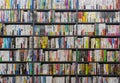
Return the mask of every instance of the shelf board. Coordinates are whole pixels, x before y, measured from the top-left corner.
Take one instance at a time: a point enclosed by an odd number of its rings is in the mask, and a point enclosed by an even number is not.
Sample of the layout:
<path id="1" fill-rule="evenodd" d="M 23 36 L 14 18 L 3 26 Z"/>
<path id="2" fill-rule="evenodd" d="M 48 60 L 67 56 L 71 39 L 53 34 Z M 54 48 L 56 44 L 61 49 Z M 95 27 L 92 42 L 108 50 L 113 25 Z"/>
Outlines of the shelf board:
<path id="1" fill-rule="evenodd" d="M 15 64 L 20 63 L 22 63 L 20 64 L 25 63 L 32 63 L 32 61 L 0 61 L 0 63 L 8 63 L 6 64 L 17 63 Z"/>
<path id="2" fill-rule="evenodd" d="M 114 50 L 112 51 L 120 50 L 119 48 L 34 48 L 34 50 L 40 50 L 38 49 L 49 50 L 112 50 L 110 51 Z"/>
<path id="3" fill-rule="evenodd" d="M 50 10 L 57 12 L 76 12 L 76 9 L 34 9 L 34 11 L 52 11 Z"/>
<path id="4" fill-rule="evenodd" d="M 43 23 L 39 22 L 35 22 L 35 25 L 54 25 L 52 24 L 57 25 L 75 25 L 77 23 L 75 22 L 41 22 Z"/>
<path id="5" fill-rule="evenodd" d="M 120 62 L 106 62 L 100 61 L 96 61 L 92 62 L 94 61 L 88 62 L 84 61 L 84 62 L 79 61 L 75 61 L 79 64 L 81 63 L 84 64 L 82 63 L 86 64 L 93 63 L 106 64 L 120 64 Z"/>
<path id="6" fill-rule="evenodd" d="M 23 10 L 23 11 L 34 10 L 32 9 L 14 9 L 10 8 L 12 9 L 0 9 L 1 10 L 5 10 L 3 11 L 8 10 L 17 10 L 15 11 Z"/>
<path id="7" fill-rule="evenodd" d="M 54 64 L 52 63 L 61 64 L 70 64 L 74 63 L 83 64 L 95 63 L 104 64 L 120 64 L 120 62 L 104 62 L 100 61 L 94 62 L 90 61 L 92 62 L 88 62 L 74 61 L 0 61 L 0 63 L 7 63 L 8 64 L 13 63 L 17 63 L 15 64 L 19 63 L 23 64 L 21 63 L 36 63 L 49 64 Z"/>
<path id="8" fill-rule="evenodd" d="M 91 35 L 93 36 L 87 35 L 77 35 L 77 37 L 85 37 L 98 38 L 120 38 L 120 36 L 109 36 L 97 35 Z"/>
<path id="9" fill-rule="evenodd" d="M 14 76 L 32 76 L 34 75 L 29 75 L 25 74 L 27 75 L 23 74 L 19 75 L 20 74 L 0 74 L 0 76 L 11 76 L 9 77 Z"/>
<path id="10" fill-rule="evenodd" d="M 79 48 L 76 50 L 109 50 L 113 51 L 120 50 L 119 48 Z"/>
<path id="11" fill-rule="evenodd" d="M 99 35 L 95 35 L 89 36 L 91 35 L 33 35 L 36 37 L 84 37 L 97 38 L 120 38 L 120 36 L 105 36 Z"/>
<path id="12" fill-rule="evenodd" d="M 34 22 L 35 25 L 75 25 L 77 22 Z M 80 24 L 100 24 L 113 25 L 120 25 L 120 23 L 118 22 L 113 22 L 109 23 L 105 22 L 78 22 L 79 25 Z M 19 24 L 25 24 L 32 25 L 34 23 L 32 22 L 0 22 L 1 23 L 8 25 L 12 24 L 10 25 L 14 24 L 12 25 Z"/>
<path id="13" fill-rule="evenodd" d="M 52 10 L 56 12 L 74 12 L 78 11 L 79 13 L 79 11 L 84 12 L 94 12 L 92 11 L 99 12 L 116 12 L 120 11 L 119 9 L 54 9 L 50 8 L 52 9 L 34 9 L 34 11 L 48 11 Z"/>
<path id="14" fill-rule="evenodd" d="M 82 12 L 116 12 L 120 11 L 119 9 L 78 9 L 78 13 L 79 11 Z"/>
<path id="15" fill-rule="evenodd" d="M 81 77 L 92 77 L 96 76 L 107 77 L 120 77 L 120 75 L 79 75 L 79 74 L 76 76 Z"/>
<path id="16" fill-rule="evenodd" d="M 55 63 L 64 64 L 68 63 L 69 64 L 76 63 L 76 61 L 33 61 L 34 63 L 38 63 L 47 64 L 51 64 Z"/>
<path id="17" fill-rule="evenodd" d="M 5 24 L 6 25 L 14 25 L 21 24 L 28 25 L 32 25 L 34 23 L 32 22 L 0 22 L 1 23 Z"/>
<path id="18" fill-rule="evenodd" d="M 0 35 L 0 37 L 12 37 L 10 38 L 17 37 L 32 37 L 32 35 Z"/>
<path id="19" fill-rule="evenodd" d="M 0 50 L 31 50 L 33 48 L 0 48 Z"/>
<path id="20" fill-rule="evenodd" d="M 120 22 L 78 22 L 78 26 L 80 24 L 100 24 L 113 25 L 120 25 Z"/>
<path id="21" fill-rule="evenodd" d="M 78 37 L 75 35 L 33 35 L 36 37 Z"/>
<path id="22" fill-rule="evenodd" d="M 51 9 L 54 10 L 56 12 L 76 12 L 78 10 L 74 9 Z"/>
<path id="23" fill-rule="evenodd" d="M 68 74 L 64 75 L 56 75 L 58 74 L 54 75 L 42 74 L 37 74 L 39 75 L 35 74 L 33 75 L 36 76 L 49 76 L 58 77 L 71 76 L 77 76 L 75 75 L 66 75 Z"/>
<path id="24" fill-rule="evenodd" d="M 49 50 L 76 50 L 76 48 L 34 48 L 34 50 L 40 50 L 38 49 Z"/>
<path id="25" fill-rule="evenodd" d="M 107 77 L 120 77 L 120 75 L 78 75 L 80 74 L 74 75 L 54 75 L 42 74 L 37 74 L 39 75 L 35 74 L 28 75 L 26 74 L 27 75 L 23 74 L 24 75 L 20 74 L 22 75 L 16 74 L 8 74 L 4 75 L 6 74 L 1 74 L 0 76 L 11 76 L 9 77 L 14 76 L 47 76 L 60 77 L 70 76 L 74 77 L 78 76 L 76 77 L 92 77 L 96 76 Z"/>

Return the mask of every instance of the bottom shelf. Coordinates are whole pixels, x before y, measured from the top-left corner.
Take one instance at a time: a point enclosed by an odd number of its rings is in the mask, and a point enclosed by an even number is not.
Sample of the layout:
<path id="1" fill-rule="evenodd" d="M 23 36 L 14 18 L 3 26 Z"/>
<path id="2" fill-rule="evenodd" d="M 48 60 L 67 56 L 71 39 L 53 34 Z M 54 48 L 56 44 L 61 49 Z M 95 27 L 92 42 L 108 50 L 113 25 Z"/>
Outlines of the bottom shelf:
<path id="1" fill-rule="evenodd" d="M 0 77 L 0 83 L 120 83 L 120 77 L 104 77 L 100 76 L 86 77 L 69 77 L 71 76 L 64 77 L 60 77 L 46 76 L 33 76 L 35 77 L 29 76 L 22 76 L 10 77 L 6 76 L 4 77 Z"/>

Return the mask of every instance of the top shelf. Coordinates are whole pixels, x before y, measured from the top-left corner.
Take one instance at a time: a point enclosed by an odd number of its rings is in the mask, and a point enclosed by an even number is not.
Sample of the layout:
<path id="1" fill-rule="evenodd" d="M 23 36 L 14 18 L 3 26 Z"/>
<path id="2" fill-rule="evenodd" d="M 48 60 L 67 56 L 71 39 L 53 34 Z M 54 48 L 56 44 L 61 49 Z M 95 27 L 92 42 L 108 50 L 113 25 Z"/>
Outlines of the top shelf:
<path id="1" fill-rule="evenodd" d="M 57 12 L 72 12 L 81 11 L 94 12 L 92 11 L 101 12 L 113 12 L 120 11 L 119 9 L 110 10 L 104 9 L 106 10 L 100 9 L 102 10 L 98 9 L 34 9 L 34 11 L 48 11 L 53 10 Z"/>
<path id="2" fill-rule="evenodd" d="M 25 11 L 29 10 L 33 11 L 31 10 L 36 11 L 48 11 L 53 10 L 57 12 L 72 12 L 81 11 L 94 12 L 92 11 L 99 12 L 115 12 L 120 11 L 120 9 L 111 9 L 113 10 L 109 9 L 108 10 L 106 9 L 102 10 L 104 9 L 0 9 L 1 10 L 24 10 Z"/>

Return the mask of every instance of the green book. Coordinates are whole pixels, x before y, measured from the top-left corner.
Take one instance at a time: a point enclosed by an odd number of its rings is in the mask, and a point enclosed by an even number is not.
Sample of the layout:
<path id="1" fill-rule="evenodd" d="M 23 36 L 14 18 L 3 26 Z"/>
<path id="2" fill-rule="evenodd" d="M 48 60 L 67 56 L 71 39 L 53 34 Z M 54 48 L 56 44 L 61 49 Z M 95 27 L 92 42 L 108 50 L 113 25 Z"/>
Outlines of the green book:
<path id="1" fill-rule="evenodd" d="M 107 60 L 107 51 L 105 49 L 104 51 L 103 55 L 104 53 L 103 58 L 104 56 L 103 61 L 106 62 Z"/>

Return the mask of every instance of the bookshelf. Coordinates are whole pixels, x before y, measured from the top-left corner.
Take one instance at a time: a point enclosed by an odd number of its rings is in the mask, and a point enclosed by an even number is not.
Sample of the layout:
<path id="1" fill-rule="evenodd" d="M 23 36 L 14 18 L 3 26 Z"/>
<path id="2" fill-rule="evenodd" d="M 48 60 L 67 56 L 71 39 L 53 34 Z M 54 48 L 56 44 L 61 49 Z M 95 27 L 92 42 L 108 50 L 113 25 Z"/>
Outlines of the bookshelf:
<path id="1" fill-rule="evenodd" d="M 0 83 L 4 83 L 5 79 L 12 83 L 20 83 L 18 82 L 25 83 L 23 82 L 30 83 L 89 83 L 95 83 L 104 81 L 109 83 L 113 83 L 114 80 L 116 83 L 120 82 L 120 34 L 120 0 L 103 0 L 98 0 L 100 1 L 94 0 L 62 0 L 5 0 L 1 0 L 0 3 Z"/>

